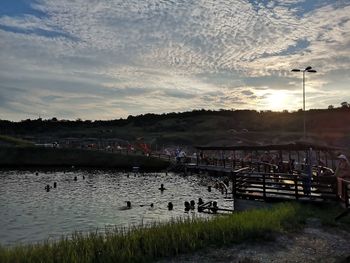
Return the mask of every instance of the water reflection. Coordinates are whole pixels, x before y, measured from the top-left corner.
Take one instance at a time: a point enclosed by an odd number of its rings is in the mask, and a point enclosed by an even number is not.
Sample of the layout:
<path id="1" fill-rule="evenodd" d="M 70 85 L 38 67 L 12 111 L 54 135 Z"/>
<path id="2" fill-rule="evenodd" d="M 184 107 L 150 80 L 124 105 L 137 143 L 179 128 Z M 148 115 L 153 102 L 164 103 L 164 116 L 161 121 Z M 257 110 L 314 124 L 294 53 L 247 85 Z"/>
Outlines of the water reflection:
<path id="1" fill-rule="evenodd" d="M 98 228 L 102 230 L 109 227 L 147 224 L 156 221 L 166 221 L 178 216 L 209 216 L 192 210 L 184 214 L 184 202 L 201 198 L 205 201 L 217 201 L 220 207 L 231 208 L 233 203 L 224 200 L 224 196 L 216 188 L 209 192 L 201 177 L 193 176 L 183 177 L 170 173 L 133 174 L 129 176 L 125 173 L 109 171 L 40 171 L 37 176 L 35 171 L 0 171 L 0 243 L 5 246 L 20 242 L 35 242 L 47 239 L 56 239 L 63 235 L 69 234 L 75 231 L 94 231 Z M 46 184 L 52 187 L 48 193 L 45 189 Z M 131 201 L 131 208 L 127 208 L 127 201 Z M 172 202 L 172 209 L 169 209 L 169 202 Z M 165 190 L 160 190 L 162 183 Z M 58 185 L 53 188 L 54 181 Z"/>

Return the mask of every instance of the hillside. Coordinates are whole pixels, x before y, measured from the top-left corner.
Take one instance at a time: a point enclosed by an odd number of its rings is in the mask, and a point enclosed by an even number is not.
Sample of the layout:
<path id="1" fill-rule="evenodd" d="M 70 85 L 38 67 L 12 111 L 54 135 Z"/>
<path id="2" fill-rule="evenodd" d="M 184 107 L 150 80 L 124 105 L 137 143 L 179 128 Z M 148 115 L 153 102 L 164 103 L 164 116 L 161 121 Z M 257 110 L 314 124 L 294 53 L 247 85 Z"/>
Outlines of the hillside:
<path id="1" fill-rule="evenodd" d="M 153 146 L 151 148 L 170 145 L 185 145 L 189 146 L 219 144 L 223 145 L 234 144 L 266 144 L 292 141 L 302 139 L 303 123 L 303 112 L 273 112 L 269 111 L 259 112 L 251 110 L 225 110 L 217 111 L 195 110 L 191 112 L 160 114 L 148 114 L 136 116 L 130 116 L 126 119 L 106 121 L 72 121 L 52 119 L 48 120 L 27 120 L 19 122 L 0 121 L 0 130 L 2 134 L 29 139 L 36 142 L 41 142 L 57 140 L 61 141 L 67 138 L 85 139 L 92 138 L 100 140 L 117 139 L 131 142 L 140 137 Z M 307 140 L 315 141 L 332 145 L 350 148 L 350 108 L 337 108 L 335 109 L 310 110 L 306 112 L 306 118 Z"/>

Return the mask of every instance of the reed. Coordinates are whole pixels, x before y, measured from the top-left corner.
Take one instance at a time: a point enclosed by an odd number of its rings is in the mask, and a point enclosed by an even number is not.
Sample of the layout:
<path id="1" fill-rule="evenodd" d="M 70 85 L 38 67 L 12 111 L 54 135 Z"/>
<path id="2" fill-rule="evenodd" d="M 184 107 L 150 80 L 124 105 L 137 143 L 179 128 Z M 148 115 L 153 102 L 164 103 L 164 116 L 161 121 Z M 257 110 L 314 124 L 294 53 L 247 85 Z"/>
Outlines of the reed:
<path id="1" fill-rule="evenodd" d="M 72 262 L 151 262 L 159 258 L 172 256 L 193 251 L 213 245 L 220 246 L 249 239 L 263 238 L 267 233 L 284 231 L 285 225 L 300 224 L 300 206 L 292 203 L 278 204 L 272 208 L 248 211 L 226 216 L 218 216 L 213 219 L 200 219 L 196 218 L 186 219 L 175 219 L 167 223 L 155 223 L 146 227 L 115 228 L 101 233 L 96 231 L 87 234 L 75 233 L 68 237 L 62 237 L 60 241 L 26 245 L 20 245 L 13 247 L 0 247 L 0 262 L 8 263 L 23 262 Z"/>

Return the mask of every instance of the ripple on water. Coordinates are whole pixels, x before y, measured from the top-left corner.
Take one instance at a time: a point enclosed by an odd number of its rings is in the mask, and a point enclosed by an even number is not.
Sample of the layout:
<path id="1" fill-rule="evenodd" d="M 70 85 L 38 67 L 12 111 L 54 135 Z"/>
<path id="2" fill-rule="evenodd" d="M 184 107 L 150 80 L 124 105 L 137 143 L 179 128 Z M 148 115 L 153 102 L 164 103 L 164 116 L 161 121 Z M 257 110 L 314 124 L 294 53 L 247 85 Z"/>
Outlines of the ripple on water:
<path id="1" fill-rule="evenodd" d="M 167 174 L 163 173 L 141 174 L 127 176 L 127 173 L 121 173 L 101 171 L 83 171 L 67 172 L 61 171 L 41 172 L 37 175 L 30 171 L 0 171 L 0 226 L 0 243 L 4 245 L 33 242 L 50 239 L 57 239 L 64 235 L 70 234 L 76 231 L 95 231 L 97 228 L 103 230 L 107 228 L 133 225 L 146 224 L 156 221 L 166 221 L 176 217 L 209 216 L 205 214 L 198 214 L 195 210 L 184 214 L 184 201 L 197 200 L 200 196 L 204 200 L 218 201 L 219 207 L 232 208 L 232 202 L 224 201 L 224 195 L 214 189 L 209 193 L 202 178 L 195 176 L 182 177 L 171 173 Z M 57 182 L 57 188 L 53 188 L 47 193 L 44 187 L 48 184 L 53 187 L 53 182 Z M 175 208 L 169 212 L 167 206 L 168 202 L 172 202 Z M 132 209 L 126 209 L 126 201 L 131 201 Z M 159 191 L 160 184 L 164 184 L 166 191 Z M 73 181 L 76 176 L 78 181 Z M 153 203 L 153 208 L 149 205 Z"/>

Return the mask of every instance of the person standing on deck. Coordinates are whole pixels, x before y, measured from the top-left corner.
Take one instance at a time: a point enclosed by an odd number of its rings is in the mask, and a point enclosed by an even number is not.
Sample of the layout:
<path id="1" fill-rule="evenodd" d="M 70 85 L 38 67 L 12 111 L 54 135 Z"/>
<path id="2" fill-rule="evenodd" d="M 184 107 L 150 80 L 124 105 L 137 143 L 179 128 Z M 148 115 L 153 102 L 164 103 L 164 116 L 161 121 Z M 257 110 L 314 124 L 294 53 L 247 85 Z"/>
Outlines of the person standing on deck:
<path id="1" fill-rule="evenodd" d="M 339 162 L 335 172 L 335 176 L 337 177 L 337 181 L 338 187 L 337 185 L 338 191 L 338 195 L 341 199 L 342 198 L 346 195 L 345 194 L 343 191 L 343 181 L 346 180 L 350 182 L 350 165 L 349 161 L 345 155 L 341 154 L 338 156 Z"/>
<path id="2" fill-rule="evenodd" d="M 264 171 L 265 173 L 270 172 L 270 164 L 272 160 L 272 158 L 269 153 L 268 151 L 265 151 L 263 155 L 261 156 L 260 160 L 263 164 Z"/>

